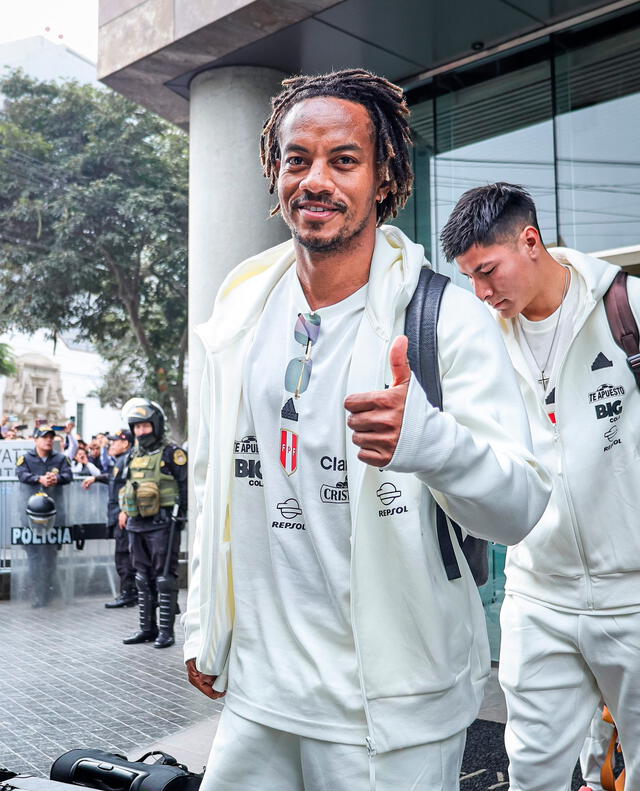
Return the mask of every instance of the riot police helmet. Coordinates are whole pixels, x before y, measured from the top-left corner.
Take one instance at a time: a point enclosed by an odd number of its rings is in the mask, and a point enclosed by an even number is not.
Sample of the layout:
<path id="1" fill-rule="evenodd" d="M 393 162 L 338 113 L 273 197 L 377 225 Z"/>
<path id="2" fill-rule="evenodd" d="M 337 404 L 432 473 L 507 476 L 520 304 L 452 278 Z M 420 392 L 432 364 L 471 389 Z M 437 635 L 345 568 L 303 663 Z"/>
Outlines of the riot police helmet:
<path id="1" fill-rule="evenodd" d="M 56 514 L 56 506 L 54 500 L 44 492 L 39 492 L 29 497 L 26 506 L 26 512 L 29 522 L 30 527 L 49 528 L 53 526 Z"/>
<path id="2" fill-rule="evenodd" d="M 134 433 L 134 425 L 143 422 L 150 422 L 153 428 L 153 434 L 158 441 L 163 438 L 166 417 L 162 408 L 158 403 L 145 398 L 136 397 L 128 400 L 123 406 L 121 412 L 123 420 L 128 424 L 132 433 Z"/>

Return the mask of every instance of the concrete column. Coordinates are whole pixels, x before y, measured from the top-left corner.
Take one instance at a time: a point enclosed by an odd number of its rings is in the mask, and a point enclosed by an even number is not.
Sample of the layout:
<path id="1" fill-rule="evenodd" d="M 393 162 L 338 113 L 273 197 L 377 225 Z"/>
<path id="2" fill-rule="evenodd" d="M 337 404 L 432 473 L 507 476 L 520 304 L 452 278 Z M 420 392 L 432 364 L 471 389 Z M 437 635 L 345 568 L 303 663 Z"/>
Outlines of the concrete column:
<path id="1" fill-rule="evenodd" d="M 189 322 L 190 326 L 189 365 L 189 447 L 194 452 L 198 420 L 199 386 L 205 359 L 200 342 L 193 334 L 193 327 L 209 319 L 218 287 L 229 270 L 244 259 L 285 240 L 289 234 L 281 218 L 268 218 L 276 197 L 268 194 L 268 183 L 263 176 L 259 158 L 259 137 L 262 126 L 270 111 L 270 98 L 281 90 L 281 80 L 287 75 L 271 69 L 245 66 L 233 66 L 205 71 L 193 79 L 190 90 L 190 176 L 189 265 Z"/>

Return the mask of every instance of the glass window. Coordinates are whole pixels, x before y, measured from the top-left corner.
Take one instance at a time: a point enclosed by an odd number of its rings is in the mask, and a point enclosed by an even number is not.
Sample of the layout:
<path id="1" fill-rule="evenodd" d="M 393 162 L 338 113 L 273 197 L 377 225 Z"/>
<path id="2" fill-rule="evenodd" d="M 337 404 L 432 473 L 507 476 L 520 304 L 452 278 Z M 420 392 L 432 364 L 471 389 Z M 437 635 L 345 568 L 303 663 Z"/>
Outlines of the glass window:
<path id="1" fill-rule="evenodd" d="M 549 61 L 545 60 L 508 73 L 498 73 L 487 81 L 473 85 L 473 75 L 457 74 L 455 80 L 449 77 L 450 90 L 436 97 L 436 135 L 437 154 L 433 163 L 436 199 L 434 229 L 438 235 L 462 193 L 475 186 L 505 180 L 528 188 L 536 202 L 543 238 L 548 244 L 556 241 L 556 220 L 551 78 Z M 439 269 L 461 284 L 467 285 L 467 280 L 458 274 L 457 267 L 444 261 L 436 235 L 433 244 L 438 253 L 435 257 Z"/>
<path id="2" fill-rule="evenodd" d="M 640 29 L 637 25 L 630 29 L 584 44 L 585 34 L 568 34 L 558 39 L 555 61 L 556 85 L 559 224 L 562 243 L 586 253 L 640 245 L 640 50 L 637 37 Z"/>

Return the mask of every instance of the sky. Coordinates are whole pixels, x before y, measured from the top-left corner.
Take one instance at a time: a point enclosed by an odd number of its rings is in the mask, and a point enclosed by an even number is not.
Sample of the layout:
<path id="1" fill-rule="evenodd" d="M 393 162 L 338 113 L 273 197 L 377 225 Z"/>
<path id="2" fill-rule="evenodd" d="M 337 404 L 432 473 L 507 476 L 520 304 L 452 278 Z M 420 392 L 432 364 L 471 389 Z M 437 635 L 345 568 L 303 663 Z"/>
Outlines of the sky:
<path id="1" fill-rule="evenodd" d="M 65 44 L 93 62 L 97 60 L 98 0 L 0 0 L 0 43 L 40 35 L 52 41 Z"/>

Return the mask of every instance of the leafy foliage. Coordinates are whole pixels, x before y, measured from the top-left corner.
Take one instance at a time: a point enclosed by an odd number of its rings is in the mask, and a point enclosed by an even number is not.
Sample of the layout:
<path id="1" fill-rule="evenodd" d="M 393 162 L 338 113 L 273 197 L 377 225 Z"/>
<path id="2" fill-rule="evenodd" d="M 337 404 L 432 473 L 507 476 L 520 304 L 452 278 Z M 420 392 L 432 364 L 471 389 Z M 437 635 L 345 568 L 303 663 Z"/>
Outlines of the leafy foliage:
<path id="1" fill-rule="evenodd" d="M 13 354 L 8 344 L 0 343 L 0 376 L 12 376 L 17 371 L 13 360 Z"/>
<path id="2" fill-rule="evenodd" d="M 185 134 L 113 92 L 71 82 L 40 82 L 17 70 L 0 79 L 0 92 L 7 99 L 0 121 L 0 295 L 0 330 L 14 328 L 29 332 L 44 328 L 54 335 L 69 329 L 94 343 L 112 364 L 111 377 L 121 375 L 123 359 L 129 359 L 129 376 L 118 383 L 105 382 L 105 393 L 119 392 L 124 398 L 128 386 L 142 380 L 145 390 L 127 393 L 157 398 L 165 408 L 175 439 L 184 439 L 186 426 L 185 368 L 187 348 L 187 140 Z"/>

